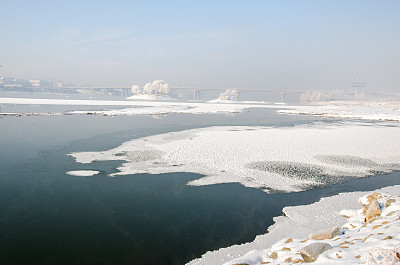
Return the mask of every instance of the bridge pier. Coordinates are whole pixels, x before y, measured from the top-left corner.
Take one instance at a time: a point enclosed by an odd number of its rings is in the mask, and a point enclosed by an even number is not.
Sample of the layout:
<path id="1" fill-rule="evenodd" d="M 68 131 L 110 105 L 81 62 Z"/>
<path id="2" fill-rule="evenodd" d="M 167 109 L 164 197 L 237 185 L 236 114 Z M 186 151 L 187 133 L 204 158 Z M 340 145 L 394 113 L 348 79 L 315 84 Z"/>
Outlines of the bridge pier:
<path id="1" fill-rule="evenodd" d="M 199 99 L 200 93 L 200 91 L 195 89 L 194 90 L 194 97 L 192 98 L 197 99 Z"/>
<path id="2" fill-rule="evenodd" d="M 281 103 L 284 103 L 285 102 L 286 94 L 285 93 L 281 93 Z"/>

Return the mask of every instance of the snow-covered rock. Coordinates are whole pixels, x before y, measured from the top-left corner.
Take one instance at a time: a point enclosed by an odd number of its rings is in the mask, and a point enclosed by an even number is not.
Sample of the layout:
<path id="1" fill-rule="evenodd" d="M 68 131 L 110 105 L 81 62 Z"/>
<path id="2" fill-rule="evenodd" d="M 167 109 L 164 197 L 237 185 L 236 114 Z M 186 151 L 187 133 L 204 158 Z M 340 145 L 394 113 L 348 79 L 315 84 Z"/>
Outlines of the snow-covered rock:
<path id="1" fill-rule="evenodd" d="M 322 240 L 327 239 L 331 239 L 336 236 L 339 235 L 340 235 L 340 227 L 334 227 L 336 228 L 321 231 L 314 233 L 313 233 L 309 235 L 309 239 Z"/>
<path id="2" fill-rule="evenodd" d="M 328 243 L 312 243 L 308 245 L 299 250 L 300 253 L 302 257 L 305 262 L 314 262 L 316 259 L 317 261 L 318 256 L 324 252 L 332 248 Z"/>
<path id="3" fill-rule="evenodd" d="M 400 186 L 385 188 L 386 193 L 367 194 L 361 198 L 361 202 L 365 202 L 366 197 L 377 197 L 377 200 L 372 201 L 371 205 L 381 206 L 381 215 L 368 221 L 365 220 L 365 215 L 360 207 L 357 214 L 349 218 L 346 224 L 342 226 L 343 233 L 337 235 L 330 239 L 319 240 L 309 239 L 304 240 L 297 238 L 283 239 L 266 249 L 259 249 L 257 253 L 263 253 L 263 257 L 260 262 L 256 263 L 249 262 L 244 258 L 234 259 L 224 264 L 247 263 L 250 265 L 267 264 L 275 265 L 288 263 L 293 264 L 294 259 L 298 261 L 300 252 L 301 258 L 300 262 L 313 262 L 313 264 L 333 265 L 338 264 L 346 265 L 353 264 L 376 264 L 395 265 L 400 264 L 399 256 L 400 254 L 400 240 L 399 236 L 400 226 Z M 270 258 L 273 253 L 275 258 Z M 247 254 L 242 257 L 249 257 Z M 255 260 L 255 256 L 250 257 Z"/>
<path id="4" fill-rule="evenodd" d="M 365 214 L 365 218 L 367 222 L 368 221 L 373 218 L 381 215 L 382 211 L 381 211 L 379 202 L 377 200 L 373 200 L 369 205 Z"/>

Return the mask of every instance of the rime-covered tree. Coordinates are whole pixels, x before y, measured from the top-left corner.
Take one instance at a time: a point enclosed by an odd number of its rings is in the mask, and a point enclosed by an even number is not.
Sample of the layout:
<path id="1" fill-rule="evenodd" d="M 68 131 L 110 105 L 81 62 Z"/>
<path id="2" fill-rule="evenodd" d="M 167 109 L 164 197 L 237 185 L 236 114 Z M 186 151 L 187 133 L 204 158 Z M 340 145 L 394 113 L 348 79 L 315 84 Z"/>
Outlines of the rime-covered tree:
<path id="1" fill-rule="evenodd" d="M 142 92 L 139 86 L 137 85 L 133 85 L 131 89 L 132 93 L 136 95 L 139 94 L 143 93 Z"/>
<path id="2" fill-rule="evenodd" d="M 165 81 L 161 80 L 156 80 L 151 83 L 147 83 L 143 88 L 143 92 L 144 94 L 153 95 L 168 95 L 169 93 L 169 86 Z"/>
<path id="3" fill-rule="evenodd" d="M 235 89 L 227 89 L 225 92 L 221 93 L 218 99 L 223 100 L 238 100 L 239 96 L 238 91 Z"/>

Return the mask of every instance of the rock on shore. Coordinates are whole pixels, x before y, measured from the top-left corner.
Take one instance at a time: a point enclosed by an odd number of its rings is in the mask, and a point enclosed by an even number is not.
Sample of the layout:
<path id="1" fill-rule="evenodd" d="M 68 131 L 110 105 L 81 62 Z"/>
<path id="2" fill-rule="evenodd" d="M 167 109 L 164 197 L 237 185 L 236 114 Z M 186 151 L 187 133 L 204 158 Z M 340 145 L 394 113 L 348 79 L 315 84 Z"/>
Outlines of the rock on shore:
<path id="1" fill-rule="evenodd" d="M 400 231 L 400 187 L 396 192 L 388 193 L 374 193 L 368 194 L 360 198 L 359 201 L 364 208 L 354 211 L 343 210 L 340 214 L 347 218 L 347 223 L 341 227 L 335 227 L 330 230 L 325 231 L 321 231 L 310 234 L 308 238 L 304 239 L 285 238 L 274 244 L 271 248 L 252 251 L 240 258 L 230 261 L 225 265 L 240 264 L 258 265 L 261 264 L 291 264 L 306 263 L 334 265 L 335 264 L 400 264 L 400 239 L 399 235 Z"/>

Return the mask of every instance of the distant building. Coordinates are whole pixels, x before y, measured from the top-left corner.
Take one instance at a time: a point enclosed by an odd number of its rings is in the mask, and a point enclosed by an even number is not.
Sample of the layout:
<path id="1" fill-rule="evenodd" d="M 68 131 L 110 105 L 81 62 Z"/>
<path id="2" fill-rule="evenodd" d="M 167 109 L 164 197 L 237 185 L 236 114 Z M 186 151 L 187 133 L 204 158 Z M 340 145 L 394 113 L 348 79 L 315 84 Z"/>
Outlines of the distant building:
<path id="1" fill-rule="evenodd" d="M 40 86 L 40 80 L 29 80 L 30 85 L 33 87 L 39 88 Z"/>
<path id="2" fill-rule="evenodd" d="M 10 77 L 0 77 L 0 89 L 4 91 L 27 91 L 32 92 L 47 91 L 52 92 L 61 90 L 65 88 L 65 84 L 64 86 L 63 83 L 55 83 L 44 80 L 32 79 L 30 80 L 18 79 Z"/>
<path id="3" fill-rule="evenodd" d="M 15 78 L 5 77 L 0 77 L 0 85 L 5 86 L 3 87 L 8 87 L 15 86 L 16 80 Z"/>
<path id="4" fill-rule="evenodd" d="M 31 85 L 29 81 L 28 80 L 16 79 L 15 78 L 15 83 L 14 85 L 18 87 L 30 87 Z"/>

